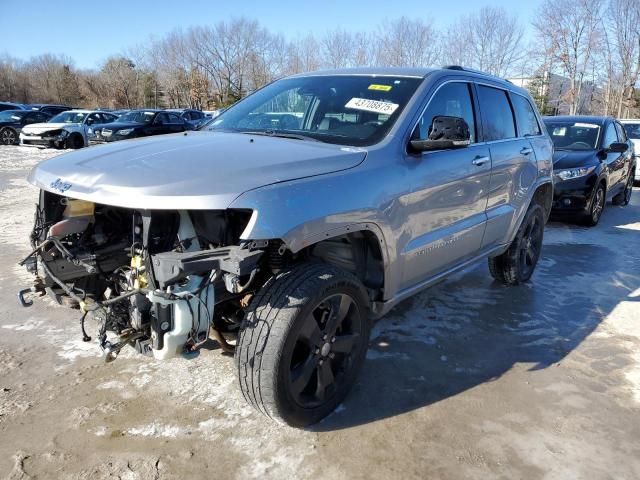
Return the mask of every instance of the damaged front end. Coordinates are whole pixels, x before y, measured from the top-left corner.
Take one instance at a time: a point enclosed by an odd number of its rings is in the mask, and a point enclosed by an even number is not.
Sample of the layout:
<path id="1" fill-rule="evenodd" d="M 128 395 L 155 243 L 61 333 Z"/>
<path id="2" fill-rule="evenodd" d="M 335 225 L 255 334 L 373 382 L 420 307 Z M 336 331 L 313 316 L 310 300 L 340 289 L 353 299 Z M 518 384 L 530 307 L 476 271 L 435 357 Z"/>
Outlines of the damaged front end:
<path id="1" fill-rule="evenodd" d="M 33 286 L 20 292 L 18 297 L 24 306 L 30 305 L 29 293 L 50 294 L 60 303 L 80 309 L 83 340 L 90 340 L 83 327 L 87 314 L 93 314 L 99 323 L 98 339 L 108 361 L 113 360 L 124 345 L 133 345 L 139 352 L 163 359 L 197 348 L 212 336 L 226 352 L 234 349 L 227 341 L 237 332 L 254 283 L 258 283 L 264 251 L 269 248 L 269 242 L 241 242 L 240 237 L 253 213 L 248 210 L 138 210 L 99 204 L 71 198 L 42 190 L 30 240 L 34 250 L 21 262 L 36 278 Z"/>

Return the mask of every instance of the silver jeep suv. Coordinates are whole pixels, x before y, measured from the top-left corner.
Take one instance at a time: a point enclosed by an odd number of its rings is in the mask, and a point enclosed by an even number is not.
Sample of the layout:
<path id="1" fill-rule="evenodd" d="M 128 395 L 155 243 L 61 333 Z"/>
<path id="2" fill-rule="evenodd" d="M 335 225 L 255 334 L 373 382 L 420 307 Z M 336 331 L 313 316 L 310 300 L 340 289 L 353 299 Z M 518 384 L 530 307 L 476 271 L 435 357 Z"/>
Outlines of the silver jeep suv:
<path id="1" fill-rule="evenodd" d="M 22 263 L 37 276 L 35 284 L 19 293 L 24 305 L 32 304 L 27 294 L 48 292 L 60 301 L 80 308 L 83 339 L 90 340 L 83 323 L 88 313 L 98 319 L 97 338 L 109 361 L 127 344 L 159 360 L 197 349 L 212 337 L 225 352 L 234 352 L 240 388 L 247 401 L 269 417 L 294 426 L 310 425 L 328 415 L 346 396 L 366 356 L 371 319 L 385 314 L 400 301 L 479 259 L 488 258 L 491 274 L 502 283 L 515 285 L 530 279 L 540 255 L 544 228 L 552 203 L 552 145 L 528 93 L 506 81 L 458 66 L 439 69 L 354 69 L 297 75 L 271 83 L 231 107 L 202 131 L 125 141 L 57 156 L 36 166 L 28 179 L 42 190 L 31 237 L 33 251 Z"/>

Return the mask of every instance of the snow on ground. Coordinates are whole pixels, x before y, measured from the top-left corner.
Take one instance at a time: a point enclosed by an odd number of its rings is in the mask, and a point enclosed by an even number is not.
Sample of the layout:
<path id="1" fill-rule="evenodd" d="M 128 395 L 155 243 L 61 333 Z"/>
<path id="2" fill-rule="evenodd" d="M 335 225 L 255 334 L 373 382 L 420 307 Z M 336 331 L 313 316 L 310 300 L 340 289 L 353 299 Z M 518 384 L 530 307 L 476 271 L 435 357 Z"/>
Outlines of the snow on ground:
<path id="1" fill-rule="evenodd" d="M 517 288 L 500 287 L 490 279 L 485 265 L 474 266 L 398 306 L 374 326 L 366 365 L 354 390 L 335 413 L 315 427 L 302 431 L 281 426 L 258 414 L 244 400 L 237 387 L 233 359 L 214 349 L 162 362 L 124 350 L 116 361 L 105 366 L 95 343 L 80 340 L 78 313 L 40 300 L 29 311 L 18 308 L 14 292 L 30 278 L 15 264 L 26 251 L 37 191 L 24 180 L 31 167 L 60 151 L 0 146 L 0 328 L 0 433 L 12 442 L 0 442 L 0 474 L 13 478 L 244 478 L 582 478 L 640 478 L 640 453 L 638 443 L 640 396 L 640 191 L 634 191 L 633 205 L 623 208 L 607 205 L 601 225 L 593 229 L 553 222 L 546 228 L 543 255 L 531 283 Z M 89 321 L 89 334 L 93 336 L 97 325 Z"/>

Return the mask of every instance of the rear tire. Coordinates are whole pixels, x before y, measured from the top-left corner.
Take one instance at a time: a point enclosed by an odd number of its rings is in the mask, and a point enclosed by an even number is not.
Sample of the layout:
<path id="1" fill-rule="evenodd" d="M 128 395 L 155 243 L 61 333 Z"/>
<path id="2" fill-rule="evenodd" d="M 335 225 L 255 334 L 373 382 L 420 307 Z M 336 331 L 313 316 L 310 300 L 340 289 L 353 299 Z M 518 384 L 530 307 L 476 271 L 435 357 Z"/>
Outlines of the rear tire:
<path id="1" fill-rule="evenodd" d="M 530 205 L 514 239 L 506 252 L 498 256 L 489 258 L 488 262 L 491 275 L 499 282 L 509 286 L 521 284 L 529 280 L 534 271 L 541 252 L 544 233 L 545 216 L 543 208 L 536 203 Z"/>
<path id="2" fill-rule="evenodd" d="M 630 202 L 633 188 L 635 173 L 633 170 L 629 174 L 624 190 L 613 198 L 612 201 L 613 204 L 619 206 L 627 206 Z"/>
<path id="3" fill-rule="evenodd" d="M 297 427 L 303 427 L 317 422 L 332 412 L 348 394 L 364 361 L 369 337 L 368 301 L 365 289 L 354 276 L 335 267 L 323 264 L 304 264 L 271 278 L 255 296 L 247 310 L 238 340 L 235 356 L 240 388 L 246 400 L 260 412 L 282 423 Z"/>

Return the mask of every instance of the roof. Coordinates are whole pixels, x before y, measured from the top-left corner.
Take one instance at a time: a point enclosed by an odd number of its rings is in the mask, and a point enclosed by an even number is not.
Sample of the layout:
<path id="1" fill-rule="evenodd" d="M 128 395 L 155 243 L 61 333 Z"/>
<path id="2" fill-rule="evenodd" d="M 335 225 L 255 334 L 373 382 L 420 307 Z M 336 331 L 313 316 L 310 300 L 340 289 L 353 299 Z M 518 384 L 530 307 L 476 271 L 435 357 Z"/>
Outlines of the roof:
<path id="1" fill-rule="evenodd" d="M 603 125 L 607 120 L 614 120 L 614 118 L 610 116 L 600 116 L 578 115 L 563 115 L 561 116 L 544 116 L 542 120 L 551 120 L 571 122 L 572 121 L 579 121 L 591 123 Z"/>
<path id="2" fill-rule="evenodd" d="M 389 76 L 419 78 L 424 78 L 431 73 L 436 72 L 455 74 L 464 74 L 479 79 L 491 80 L 499 83 L 506 88 L 514 91 L 525 92 L 525 90 L 512 84 L 509 80 L 484 72 L 456 65 L 450 65 L 440 68 L 417 68 L 395 67 L 375 67 L 347 68 L 312 72 L 293 75 L 290 78 L 313 76 L 350 75 Z"/>
<path id="3" fill-rule="evenodd" d="M 620 123 L 640 123 L 640 119 L 619 119 Z"/>
<path id="4" fill-rule="evenodd" d="M 83 113 L 87 114 L 94 113 L 113 113 L 111 112 L 98 109 L 71 109 L 73 110 L 68 110 L 60 113 Z"/>
<path id="5" fill-rule="evenodd" d="M 292 75 L 291 77 L 322 76 L 341 75 L 354 75 L 387 76 L 395 76 L 406 77 L 423 78 L 430 73 L 438 69 L 428 68 L 415 68 L 393 67 L 359 67 L 357 68 L 347 68 L 317 71 Z"/>

